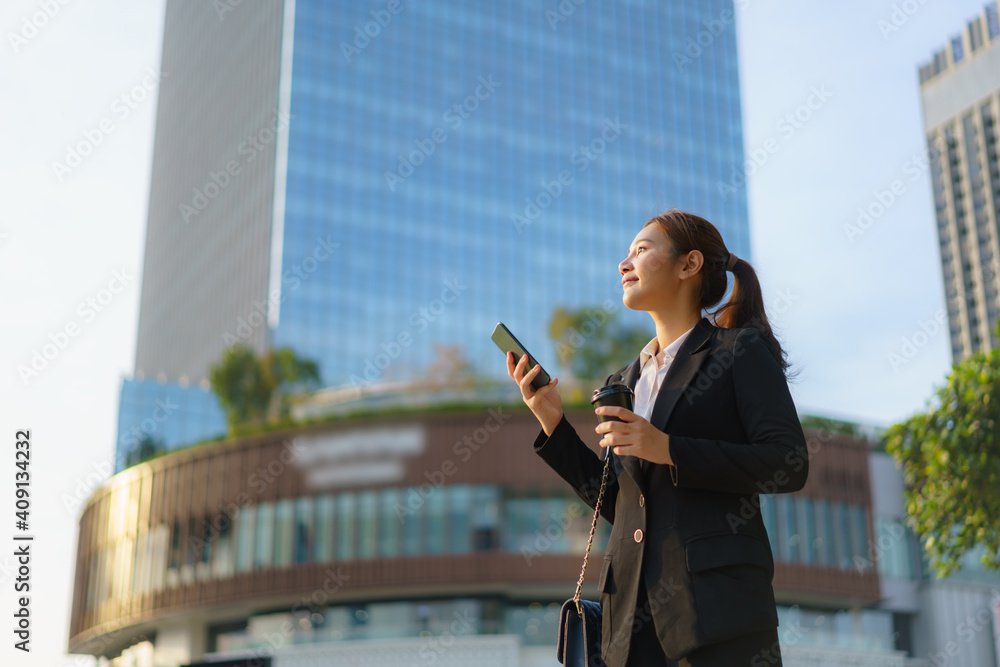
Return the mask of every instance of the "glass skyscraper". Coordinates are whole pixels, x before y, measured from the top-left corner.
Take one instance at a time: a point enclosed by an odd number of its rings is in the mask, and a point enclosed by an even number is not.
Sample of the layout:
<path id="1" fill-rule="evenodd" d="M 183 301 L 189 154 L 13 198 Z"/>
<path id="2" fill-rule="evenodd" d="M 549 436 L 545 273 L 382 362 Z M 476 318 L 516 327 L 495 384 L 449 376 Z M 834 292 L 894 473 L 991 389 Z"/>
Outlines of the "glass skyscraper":
<path id="1" fill-rule="evenodd" d="M 243 340 L 258 350 L 285 345 L 319 363 L 324 387 L 426 377 L 438 344 L 460 346 L 464 357 L 482 374 L 506 378 L 503 358 L 488 337 L 496 321 L 504 321 L 547 367 L 557 365 L 547 327 L 554 308 L 608 305 L 628 321 L 646 326 L 648 317 L 623 308 L 617 265 L 642 223 L 668 207 L 696 212 L 716 224 L 732 252 L 750 258 L 746 199 L 742 133 L 733 2 L 726 0 L 563 2 L 420 3 L 404 0 L 352 3 L 309 1 L 210 4 L 172 0 L 167 3 L 159 102 L 135 375 L 124 382 L 119 424 L 119 470 L 125 465 L 137 430 L 172 449 L 224 431 L 224 419 L 207 385 L 208 369 L 232 343 Z M 169 393 L 177 406 L 161 423 L 153 415 Z"/>

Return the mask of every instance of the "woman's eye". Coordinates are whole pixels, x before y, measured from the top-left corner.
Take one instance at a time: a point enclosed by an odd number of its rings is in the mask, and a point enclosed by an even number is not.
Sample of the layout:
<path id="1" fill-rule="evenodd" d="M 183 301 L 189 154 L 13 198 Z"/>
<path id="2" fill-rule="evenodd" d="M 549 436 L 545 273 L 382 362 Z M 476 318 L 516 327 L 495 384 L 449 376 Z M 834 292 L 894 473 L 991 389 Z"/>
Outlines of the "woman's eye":
<path id="1" fill-rule="evenodd" d="M 636 252 L 637 256 L 641 251 L 646 249 L 645 247 L 641 246 L 636 249 Z"/>

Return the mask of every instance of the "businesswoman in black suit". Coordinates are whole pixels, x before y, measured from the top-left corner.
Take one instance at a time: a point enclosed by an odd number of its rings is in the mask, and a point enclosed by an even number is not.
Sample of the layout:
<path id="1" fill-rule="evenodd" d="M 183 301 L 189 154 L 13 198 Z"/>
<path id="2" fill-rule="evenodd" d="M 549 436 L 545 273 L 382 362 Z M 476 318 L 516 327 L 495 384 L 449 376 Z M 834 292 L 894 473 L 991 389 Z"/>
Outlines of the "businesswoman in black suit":
<path id="1" fill-rule="evenodd" d="M 718 230 L 702 217 L 672 209 L 648 221 L 634 239 L 618 268 L 623 280 L 623 303 L 630 309 L 649 312 L 657 333 L 635 361 L 608 377 L 607 382 L 623 382 L 635 390 L 634 412 L 618 407 L 600 407 L 595 412 L 622 418 L 597 425 L 601 445 L 612 459 L 600 514 L 613 525 L 598 583 L 602 607 L 602 657 L 609 667 L 668 665 L 746 667 L 781 665 L 773 588 L 773 556 L 761 515 L 758 494 L 794 492 L 804 487 L 808 473 L 808 449 L 786 381 L 784 353 L 768 326 L 758 281 L 751 265 L 728 252 Z M 594 508 L 605 463 L 583 443 L 564 415 L 555 377 L 537 392 L 530 383 L 540 369 L 508 353 L 507 369 L 542 428 L 533 449 Z M 727 286 L 727 270 L 734 273 L 734 289 L 728 302 L 713 314 L 715 324 L 701 314 L 721 301 Z"/>

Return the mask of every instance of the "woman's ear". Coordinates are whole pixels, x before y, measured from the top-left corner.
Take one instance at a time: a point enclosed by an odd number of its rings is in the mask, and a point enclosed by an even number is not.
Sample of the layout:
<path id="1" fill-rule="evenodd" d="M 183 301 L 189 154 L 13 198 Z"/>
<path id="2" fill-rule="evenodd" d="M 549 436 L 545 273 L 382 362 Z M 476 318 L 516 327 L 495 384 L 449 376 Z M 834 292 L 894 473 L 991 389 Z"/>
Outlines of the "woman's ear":
<path id="1" fill-rule="evenodd" d="M 683 258 L 682 265 L 682 273 L 684 273 L 688 276 L 696 274 L 704 264 L 704 258 L 702 253 L 698 250 L 692 250 Z"/>

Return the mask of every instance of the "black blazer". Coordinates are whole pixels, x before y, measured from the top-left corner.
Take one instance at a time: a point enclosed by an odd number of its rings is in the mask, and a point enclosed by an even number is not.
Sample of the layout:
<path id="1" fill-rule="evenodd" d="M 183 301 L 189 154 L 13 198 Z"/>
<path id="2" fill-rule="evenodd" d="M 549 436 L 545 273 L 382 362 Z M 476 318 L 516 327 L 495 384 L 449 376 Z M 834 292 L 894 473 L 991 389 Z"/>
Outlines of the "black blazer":
<path id="1" fill-rule="evenodd" d="M 656 398 L 650 422 L 668 435 L 672 466 L 613 453 L 600 515 L 613 524 L 598 583 L 602 608 L 602 656 L 608 664 L 624 664 L 633 628 L 652 621 L 666 657 L 676 661 L 697 648 L 750 632 L 773 629 L 778 623 L 772 586 L 773 557 L 760 510 L 758 493 L 783 493 L 801 490 L 808 476 L 808 453 L 804 433 L 783 374 L 770 347 L 757 328 L 719 329 L 704 316 L 681 344 Z M 573 488 L 591 508 L 595 506 L 605 462 L 584 444 L 564 416 L 549 438 L 541 431 L 533 444 L 535 452 Z M 624 382 L 634 389 L 640 371 L 639 358 L 607 379 Z M 639 584 L 645 586 L 653 619 L 643 619 L 635 611 Z"/>

